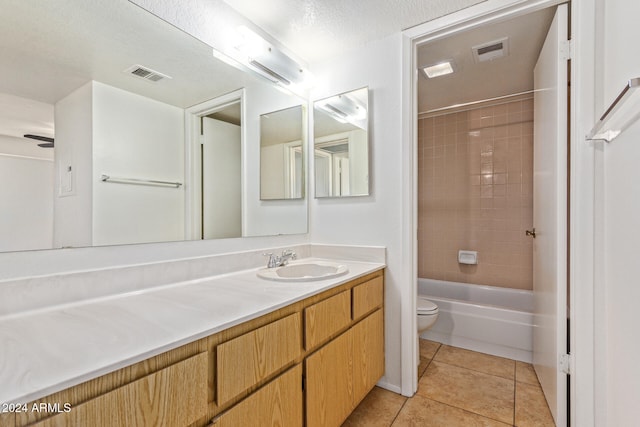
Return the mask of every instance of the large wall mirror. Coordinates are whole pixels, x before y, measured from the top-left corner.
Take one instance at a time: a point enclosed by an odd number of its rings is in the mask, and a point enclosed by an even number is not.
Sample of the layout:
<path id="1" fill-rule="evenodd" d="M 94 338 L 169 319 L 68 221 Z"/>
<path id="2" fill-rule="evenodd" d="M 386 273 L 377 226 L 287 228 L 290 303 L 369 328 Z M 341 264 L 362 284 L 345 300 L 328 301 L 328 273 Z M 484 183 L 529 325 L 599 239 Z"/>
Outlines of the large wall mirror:
<path id="1" fill-rule="evenodd" d="M 126 0 L 87 2 L 83 0 L 60 0 L 36 3 L 19 0 L 5 0 L 0 21 L 0 179 L 0 251 L 5 251 L 303 233 L 307 232 L 307 203 L 304 198 L 268 207 L 260 201 L 260 116 L 302 104 L 306 101 L 281 91 L 265 80 L 243 72 L 213 57 L 211 47 Z M 210 136 L 226 139 L 226 147 L 202 141 Z M 223 175 L 214 173 L 216 164 L 233 165 Z M 226 98 L 231 92 L 237 96 L 230 101 Z M 222 216 L 228 225 L 220 226 Z"/>
<path id="2" fill-rule="evenodd" d="M 368 107 L 368 88 L 363 88 L 319 100 L 314 102 L 314 156 L 315 178 L 315 198 L 332 197 L 364 196 L 369 194 Z"/>
<path id="3" fill-rule="evenodd" d="M 260 120 L 260 164 L 261 200 L 300 199 L 304 197 L 305 170 L 304 163 L 304 147 L 306 147 L 306 141 L 303 123 L 305 122 L 305 111 L 303 105 L 293 107 L 261 115 Z"/>

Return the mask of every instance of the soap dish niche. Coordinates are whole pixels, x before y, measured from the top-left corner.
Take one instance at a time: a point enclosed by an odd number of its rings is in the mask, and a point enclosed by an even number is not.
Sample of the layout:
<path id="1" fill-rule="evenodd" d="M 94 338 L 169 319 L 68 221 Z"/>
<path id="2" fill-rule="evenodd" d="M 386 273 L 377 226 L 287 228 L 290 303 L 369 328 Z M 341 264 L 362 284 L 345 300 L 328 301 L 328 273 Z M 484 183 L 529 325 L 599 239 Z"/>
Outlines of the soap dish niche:
<path id="1" fill-rule="evenodd" d="M 458 253 L 458 262 L 461 264 L 471 265 L 475 265 L 478 264 L 478 255 L 477 251 L 464 250 L 460 250 Z"/>

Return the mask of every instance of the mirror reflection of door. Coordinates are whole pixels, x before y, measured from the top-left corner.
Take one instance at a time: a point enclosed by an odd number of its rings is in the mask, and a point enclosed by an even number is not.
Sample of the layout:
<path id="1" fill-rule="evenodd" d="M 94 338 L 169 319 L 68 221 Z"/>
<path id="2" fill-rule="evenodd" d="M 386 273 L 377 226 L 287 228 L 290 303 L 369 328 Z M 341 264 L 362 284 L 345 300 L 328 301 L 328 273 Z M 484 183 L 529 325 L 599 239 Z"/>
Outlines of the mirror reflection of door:
<path id="1" fill-rule="evenodd" d="M 202 118 L 201 134 L 202 208 L 202 239 L 242 237 L 241 217 L 241 142 L 240 103 L 236 103 L 221 110 Z M 238 113 L 234 114 L 235 109 Z"/>
<path id="2" fill-rule="evenodd" d="M 304 110 L 302 104 L 289 108 L 260 115 L 260 200 L 275 200 L 300 199 L 304 197 L 304 166 L 303 143 L 304 139 L 303 128 Z"/>
<path id="3" fill-rule="evenodd" d="M 321 143 L 316 143 L 315 147 L 316 177 L 316 194 L 318 197 L 329 196 L 351 196 L 350 173 L 349 139 L 338 139 L 338 140 Z"/>
<path id="4" fill-rule="evenodd" d="M 290 184 L 289 186 L 291 190 L 291 198 L 297 199 L 303 197 L 303 186 L 304 182 L 302 178 L 303 176 L 303 160 L 302 145 L 297 145 L 295 146 L 289 147 L 290 167 L 290 179 L 289 177 Z"/>

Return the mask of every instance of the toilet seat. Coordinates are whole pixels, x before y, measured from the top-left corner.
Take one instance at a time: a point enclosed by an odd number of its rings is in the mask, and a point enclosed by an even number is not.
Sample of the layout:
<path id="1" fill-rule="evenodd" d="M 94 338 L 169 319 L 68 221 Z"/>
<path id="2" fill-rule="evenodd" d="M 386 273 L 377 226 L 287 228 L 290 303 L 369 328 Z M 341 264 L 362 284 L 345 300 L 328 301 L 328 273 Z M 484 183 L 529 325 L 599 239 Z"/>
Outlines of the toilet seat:
<path id="1" fill-rule="evenodd" d="M 438 306 L 434 303 L 423 297 L 418 297 L 417 302 L 417 315 L 430 315 L 438 313 Z"/>

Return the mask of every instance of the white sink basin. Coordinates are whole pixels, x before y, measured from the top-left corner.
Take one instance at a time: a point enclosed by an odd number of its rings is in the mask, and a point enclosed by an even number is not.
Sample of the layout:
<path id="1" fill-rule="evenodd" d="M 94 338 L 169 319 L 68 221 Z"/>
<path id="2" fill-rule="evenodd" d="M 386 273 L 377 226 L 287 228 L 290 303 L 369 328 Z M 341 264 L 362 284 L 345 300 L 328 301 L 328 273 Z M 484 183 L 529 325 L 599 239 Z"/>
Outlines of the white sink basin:
<path id="1" fill-rule="evenodd" d="M 280 267 L 262 269 L 258 271 L 257 276 L 264 279 L 279 281 L 298 281 L 302 282 L 328 279 L 342 275 L 348 272 L 347 266 L 338 263 L 322 261 L 309 261 L 311 262 L 292 263 L 288 265 Z"/>

